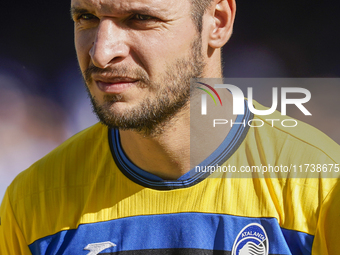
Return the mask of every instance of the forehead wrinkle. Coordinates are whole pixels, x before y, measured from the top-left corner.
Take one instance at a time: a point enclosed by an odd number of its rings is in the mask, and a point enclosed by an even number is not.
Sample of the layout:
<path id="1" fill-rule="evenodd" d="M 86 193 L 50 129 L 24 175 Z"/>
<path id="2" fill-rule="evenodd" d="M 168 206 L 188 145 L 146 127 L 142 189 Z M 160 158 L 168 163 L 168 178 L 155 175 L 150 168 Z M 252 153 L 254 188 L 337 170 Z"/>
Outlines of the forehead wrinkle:
<path id="1" fill-rule="evenodd" d="M 115 15 L 119 16 L 138 12 L 147 13 L 156 13 L 160 14 L 165 15 L 169 14 L 169 5 L 168 1 L 160 0 L 127 0 L 123 0 L 125 1 L 119 0 L 75 0 L 76 3 L 70 8 L 74 8 L 74 7 L 82 9 L 85 8 L 89 10 L 97 13 L 104 16 L 110 16 Z"/>

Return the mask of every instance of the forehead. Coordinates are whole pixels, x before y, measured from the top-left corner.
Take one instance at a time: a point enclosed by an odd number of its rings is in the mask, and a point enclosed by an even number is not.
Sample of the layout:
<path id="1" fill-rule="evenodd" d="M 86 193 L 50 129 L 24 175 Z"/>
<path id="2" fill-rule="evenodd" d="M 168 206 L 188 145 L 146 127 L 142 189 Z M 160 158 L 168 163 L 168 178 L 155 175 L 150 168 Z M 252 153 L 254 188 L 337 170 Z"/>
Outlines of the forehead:
<path id="1" fill-rule="evenodd" d="M 71 8 L 83 8 L 96 11 L 104 15 L 109 14 L 115 14 L 119 15 L 136 10 L 145 10 L 158 13 L 169 14 L 177 10 L 188 9 L 184 7 L 188 7 L 189 0 L 71 0 Z"/>

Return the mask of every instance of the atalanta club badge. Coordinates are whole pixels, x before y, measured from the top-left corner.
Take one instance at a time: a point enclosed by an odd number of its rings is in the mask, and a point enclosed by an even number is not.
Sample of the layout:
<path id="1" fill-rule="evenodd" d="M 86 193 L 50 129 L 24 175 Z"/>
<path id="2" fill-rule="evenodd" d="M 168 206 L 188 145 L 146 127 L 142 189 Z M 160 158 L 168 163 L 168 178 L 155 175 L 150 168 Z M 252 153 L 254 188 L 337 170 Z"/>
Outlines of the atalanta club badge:
<path id="1" fill-rule="evenodd" d="M 232 255 L 268 255 L 269 248 L 269 244 L 267 235 L 265 229 L 261 225 L 256 223 L 252 223 L 243 228 L 239 233 L 237 237 L 234 242 L 232 250 Z"/>

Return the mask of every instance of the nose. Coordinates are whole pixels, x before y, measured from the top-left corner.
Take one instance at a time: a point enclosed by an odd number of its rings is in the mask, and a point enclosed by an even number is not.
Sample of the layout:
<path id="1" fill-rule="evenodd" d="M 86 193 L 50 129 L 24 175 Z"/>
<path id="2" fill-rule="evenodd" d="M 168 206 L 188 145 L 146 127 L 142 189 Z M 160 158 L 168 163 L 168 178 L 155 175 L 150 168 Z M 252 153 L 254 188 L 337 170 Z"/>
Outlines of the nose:
<path id="1" fill-rule="evenodd" d="M 100 23 L 97 28 L 95 39 L 91 48 L 89 52 L 91 59 L 94 65 L 100 68 L 106 68 L 109 64 L 120 61 L 126 57 L 129 53 L 129 48 L 125 41 L 125 31 L 116 24 L 112 20 L 108 19 L 102 19 Z"/>

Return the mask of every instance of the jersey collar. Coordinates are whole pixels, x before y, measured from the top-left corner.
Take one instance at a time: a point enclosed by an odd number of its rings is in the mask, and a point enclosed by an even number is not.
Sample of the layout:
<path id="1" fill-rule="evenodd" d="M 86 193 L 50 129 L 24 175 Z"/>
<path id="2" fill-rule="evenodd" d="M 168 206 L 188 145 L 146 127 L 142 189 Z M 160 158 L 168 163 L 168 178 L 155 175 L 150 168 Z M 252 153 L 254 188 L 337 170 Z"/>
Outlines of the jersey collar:
<path id="1" fill-rule="evenodd" d="M 109 129 L 109 139 L 112 156 L 121 172 L 129 179 L 145 187 L 160 190 L 169 190 L 190 187 L 200 182 L 206 178 L 212 173 L 209 172 L 196 172 L 194 168 L 176 180 L 165 180 L 142 169 L 133 164 L 125 154 L 122 148 L 118 129 Z M 208 166 L 221 165 L 234 153 L 243 141 L 247 134 L 249 129 L 249 125 L 233 125 L 233 126 L 227 136 L 221 144 L 212 154 L 199 164 L 200 167 Z M 244 115 L 238 115 L 235 122 L 240 123 L 247 122 L 253 118 L 253 114 L 249 110 L 245 101 L 246 110 Z"/>

